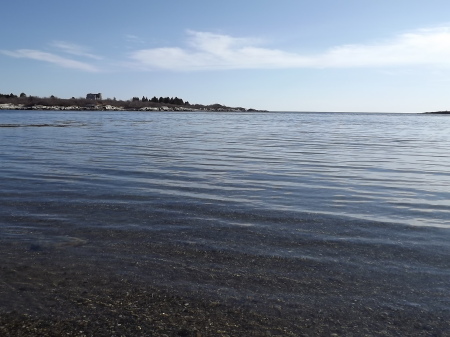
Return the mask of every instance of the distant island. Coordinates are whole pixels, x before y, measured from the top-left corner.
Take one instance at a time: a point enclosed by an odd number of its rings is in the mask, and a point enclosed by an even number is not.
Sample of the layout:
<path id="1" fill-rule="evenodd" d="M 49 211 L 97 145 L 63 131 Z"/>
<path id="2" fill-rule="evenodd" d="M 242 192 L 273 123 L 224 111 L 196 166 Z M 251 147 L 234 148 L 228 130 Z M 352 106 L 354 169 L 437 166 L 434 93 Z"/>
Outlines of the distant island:
<path id="1" fill-rule="evenodd" d="M 434 112 L 425 112 L 425 114 L 450 114 L 450 111 L 436 111 Z"/>
<path id="2" fill-rule="evenodd" d="M 87 94 L 85 98 L 77 98 L 73 97 L 69 99 L 59 98 L 54 96 L 46 97 L 29 96 L 24 93 L 19 95 L 9 94 L 0 94 L 0 110 L 64 110 L 87 111 L 98 111 L 102 110 L 119 111 L 202 111 L 225 112 L 267 112 L 267 110 L 248 109 L 240 107 L 230 107 L 219 104 L 206 105 L 200 104 L 192 104 L 177 97 L 154 97 L 150 99 L 146 97 L 134 97 L 129 100 L 118 100 L 114 98 L 103 99 L 101 93 L 92 94 L 92 93 Z"/>

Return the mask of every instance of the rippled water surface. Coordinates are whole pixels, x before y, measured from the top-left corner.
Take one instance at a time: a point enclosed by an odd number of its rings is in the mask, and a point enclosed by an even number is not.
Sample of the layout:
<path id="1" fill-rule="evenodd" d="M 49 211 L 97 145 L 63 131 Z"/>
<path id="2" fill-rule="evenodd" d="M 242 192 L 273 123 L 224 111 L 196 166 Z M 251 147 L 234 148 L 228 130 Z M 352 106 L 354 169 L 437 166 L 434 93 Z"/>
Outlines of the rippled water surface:
<path id="1" fill-rule="evenodd" d="M 139 200 L 164 198 L 201 205 L 207 203 L 229 203 L 238 207 L 330 215 L 422 226 L 450 227 L 450 160 L 448 153 L 450 142 L 450 118 L 443 116 L 408 114 L 304 113 L 155 113 L 133 112 L 37 112 L 2 111 L 0 115 L 0 166 L 2 199 L 10 202 L 24 200 L 40 202 L 48 199 L 71 202 L 107 201 L 111 198 Z"/>
<path id="2" fill-rule="evenodd" d="M 48 283 L 38 279 L 48 271 L 42 261 L 50 259 L 56 274 L 66 277 L 65 269 L 92 281 L 105 278 L 109 271 L 122 277 L 169 288 L 170 292 L 217 299 L 240 306 L 250 306 L 261 311 L 282 309 L 287 321 L 295 323 L 297 317 L 321 308 L 331 316 L 364 317 L 369 321 L 376 320 L 373 311 L 420 323 L 418 329 L 432 321 L 436 332 L 447 330 L 450 307 L 450 165 L 450 116 L 410 114 L 298 113 L 54 112 L 0 111 L 0 260 L 6 279 L 0 274 L 0 310 L 43 310 L 41 303 L 53 297 L 53 288 L 23 295 L 22 290 L 36 287 L 29 275 L 33 272 L 42 287 Z"/>

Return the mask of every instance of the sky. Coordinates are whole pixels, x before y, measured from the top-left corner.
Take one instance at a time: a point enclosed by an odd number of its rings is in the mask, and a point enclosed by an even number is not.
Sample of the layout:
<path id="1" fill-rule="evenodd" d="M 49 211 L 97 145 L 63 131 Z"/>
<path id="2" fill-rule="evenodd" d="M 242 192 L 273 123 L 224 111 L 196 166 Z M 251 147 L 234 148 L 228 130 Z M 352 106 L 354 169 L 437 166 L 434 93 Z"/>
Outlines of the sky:
<path id="1" fill-rule="evenodd" d="M 62 98 L 85 97 L 87 93 L 102 93 L 103 97 L 127 100 L 133 97 L 178 97 L 191 103 L 213 104 L 278 111 L 416 112 L 450 110 L 450 0 L 229 0 L 225 1 L 203 0 L 84 0 L 72 1 L 50 0 L 15 0 L 2 3 L 0 26 L 0 92 L 47 97 L 52 95 Z"/>

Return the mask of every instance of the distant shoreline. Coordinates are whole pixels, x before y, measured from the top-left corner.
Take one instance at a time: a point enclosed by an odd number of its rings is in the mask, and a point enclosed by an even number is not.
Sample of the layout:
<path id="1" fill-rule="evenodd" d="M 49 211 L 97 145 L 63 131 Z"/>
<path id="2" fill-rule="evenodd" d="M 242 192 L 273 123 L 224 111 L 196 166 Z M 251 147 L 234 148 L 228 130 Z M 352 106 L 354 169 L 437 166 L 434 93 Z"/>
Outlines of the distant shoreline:
<path id="1" fill-rule="evenodd" d="M 100 104 L 95 105 L 77 106 L 69 106 L 53 105 L 49 106 L 45 105 L 37 105 L 27 106 L 23 104 L 13 104 L 8 103 L 4 104 L 0 104 L 0 110 L 34 110 L 65 111 L 182 111 L 189 112 L 202 111 L 225 112 L 269 112 L 266 110 L 261 110 L 240 108 L 220 107 L 205 107 L 199 108 L 180 106 L 166 106 L 142 107 L 138 108 L 117 106 L 108 104 L 104 105 Z"/>
<path id="2" fill-rule="evenodd" d="M 69 99 L 54 97 L 56 96 L 44 97 L 28 96 L 23 92 L 19 96 L 12 94 L 0 94 L 0 110 L 47 110 L 58 111 L 62 110 L 79 111 L 188 111 L 231 112 L 267 112 L 267 110 L 259 110 L 250 108 L 226 106 L 218 103 L 205 105 L 203 104 L 192 104 L 177 97 L 163 97 L 157 98 L 156 96 L 151 99 L 135 97 L 129 100 L 118 100 L 115 98 L 102 98 L 102 93 L 94 94 L 88 94 L 85 99 L 81 97 L 77 98 L 73 97 Z"/>
<path id="3" fill-rule="evenodd" d="M 0 103 L 0 110 L 15 110 L 56 111 L 145 111 L 152 112 L 163 111 L 172 112 L 176 111 L 191 112 L 270 112 L 269 110 L 249 109 L 228 107 L 216 104 L 208 106 L 198 105 L 192 106 L 164 105 L 136 107 L 125 106 L 108 104 L 94 103 L 83 105 L 49 105 L 37 104 L 31 105 L 7 103 Z M 447 111 L 442 111 L 422 112 L 422 114 L 433 114 L 450 115 L 450 111 L 446 110 Z M 317 111 L 303 111 L 306 112 L 319 112 Z"/>
<path id="4" fill-rule="evenodd" d="M 450 111 L 436 111 L 434 112 L 425 112 L 425 114 L 450 114 Z"/>

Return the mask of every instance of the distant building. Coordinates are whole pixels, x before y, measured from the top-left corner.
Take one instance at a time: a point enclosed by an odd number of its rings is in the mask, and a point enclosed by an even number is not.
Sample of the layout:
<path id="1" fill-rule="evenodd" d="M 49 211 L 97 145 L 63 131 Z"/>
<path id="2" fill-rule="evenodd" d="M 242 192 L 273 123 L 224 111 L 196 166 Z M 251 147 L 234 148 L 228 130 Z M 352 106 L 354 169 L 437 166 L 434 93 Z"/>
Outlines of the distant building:
<path id="1" fill-rule="evenodd" d="M 101 93 L 95 94 L 90 93 L 86 95 L 86 99 L 93 100 L 102 100 L 102 95 Z"/>

